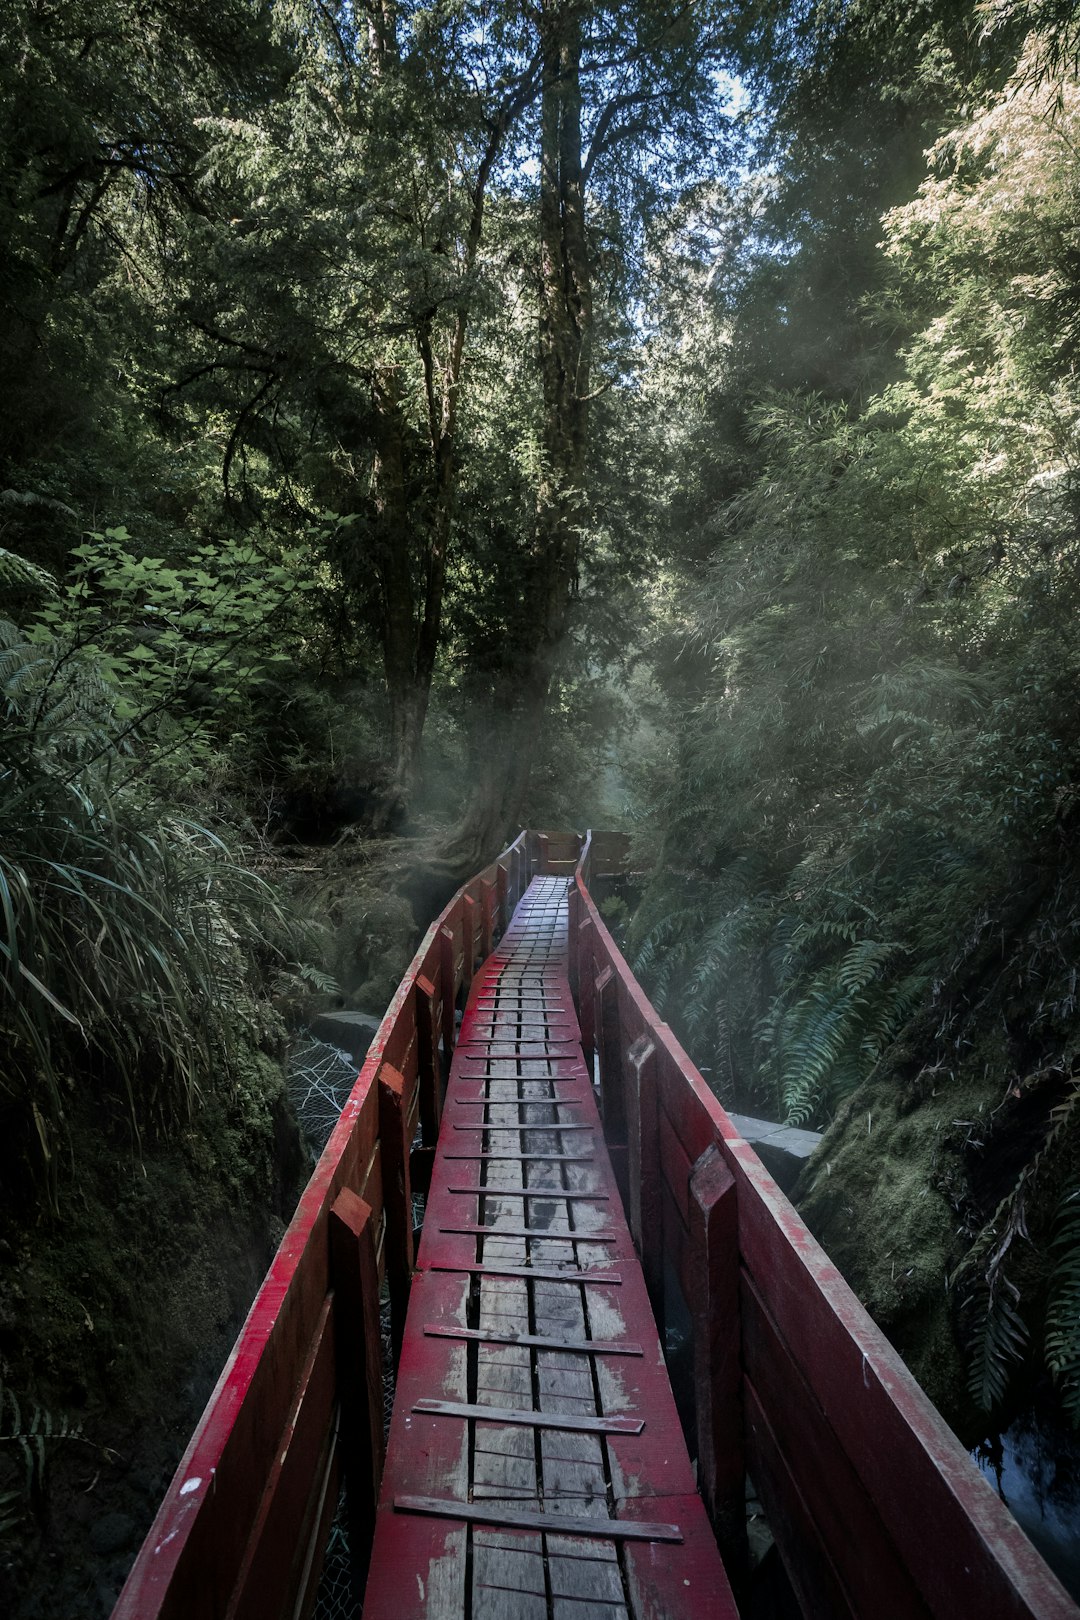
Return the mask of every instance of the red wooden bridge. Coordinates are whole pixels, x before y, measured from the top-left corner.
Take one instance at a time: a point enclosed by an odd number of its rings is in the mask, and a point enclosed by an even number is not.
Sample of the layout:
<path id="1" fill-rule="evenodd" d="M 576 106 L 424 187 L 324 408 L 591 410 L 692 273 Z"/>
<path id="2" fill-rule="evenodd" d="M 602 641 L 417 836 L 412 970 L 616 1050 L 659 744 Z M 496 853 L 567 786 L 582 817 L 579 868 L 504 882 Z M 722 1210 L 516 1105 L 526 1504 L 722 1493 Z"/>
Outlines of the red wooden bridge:
<path id="1" fill-rule="evenodd" d="M 833 1268 L 638 987 L 589 898 L 588 882 L 620 871 L 624 843 L 615 836 L 527 834 L 457 894 L 429 930 L 394 1000 L 118 1602 L 113 1620 L 283 1620 L 312 1613 L 329 1529 L 344 1484 L 354 1582 L 352 1612 L 371 1620 L 733 1618 L 744 1571 L 746 1475 L 759 1495 L 804 1616 L 1077 1619 L 1078 1611 Z M 693 1371 L 678 1415 L 662 1351 L 665 1315 L 677 1315 L 689 1334 Z M 389 1441 L 384 1449 L 380 1291 L 388 1294 L 396 1385 Z M 426 1193 L 421 1242 L 414 1251 L 415 1194 Z"/>

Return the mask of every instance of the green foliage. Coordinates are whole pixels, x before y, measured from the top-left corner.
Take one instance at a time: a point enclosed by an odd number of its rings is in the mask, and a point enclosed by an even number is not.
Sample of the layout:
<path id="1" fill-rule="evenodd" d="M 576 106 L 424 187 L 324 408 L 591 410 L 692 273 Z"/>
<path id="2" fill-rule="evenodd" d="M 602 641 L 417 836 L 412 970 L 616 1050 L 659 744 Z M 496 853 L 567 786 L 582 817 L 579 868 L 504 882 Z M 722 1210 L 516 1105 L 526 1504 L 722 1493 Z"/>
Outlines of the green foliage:
<path id="1" fill-rule="evenodd" d="M 240 1018 L 256 1023 L 257 961 L 275 954 L 286 937 L 285 915 L 266 885 L 237 864 L 217 833 L 186 819 L 151 814 L 130 791 L 109 784 L 116 758 L 114 686 L 103 676 L 100 658 L 82 649 L 26 637 L 0 620 L 0 686 L 6 721 L 0 745 L 0 1023 L 10 1055 L 1 1092 L 17 1126 L 4 1151 L 26 1151 L 29 1128 L 55 1196 L 68 1093 L 73 1085 L 95 1083 L 101 1095 L 124 1103 L 136 1131 L 188 1118 L 216 1070 L 228 1077 L 231 1054 L 241 1040 Z"/>
<path id="2" fill-rule="evenodd" d="M 0 1478 L 0 1539 L 18 1525 L 29 1502 L 43 1487 L 48 1456 L 55 1446 L 63 1442 L 82 1439 L 81 1427 L 63 1414 L 56 1414 L 31 1401 L 20 1402 L 14 1390 L 0 1382 L 0 1458 L 12 1459 L 15 1482 L 9 1484 L 6 1478 Z"/>
<path id="3" fill-rule="evenodd" d="M 785 61 L 768 75 L 786 94 L 773 129 L 774 184 L 755 176 L 739 204 L 702 198 L 698 214 L 670 220 L 661 308 L 668 329 L 651 346 L 648 402 L 680 478 L 666 489 L 676 560 L 658 592 L 654 669 L 667 709 L 637 778 L 640 858 L 655 871 L 631 930 L 638 969 L 729 1105 L 836 1130 L 837 1144 L 861 1128 L 846 1100 L 860 1090 L 864 1139 L 885 1086 L 888 1145 L 850 1153 L 849 1166 L 877 1153 L 917 1153 L 920 1096 L 945 1085 L 984 1086 L 987 1121 L 1074 1070 L 1078 1033 L 1073 975 L 1080 881 L 1072 852 L 1080 754 L 1075 692 L 1080 679 L 1076 323 L 1080 94 L 1062 38 L 1023 38 L 1012 6 L 980 53 L 957 13 L 899 19 L 895 6 L 870 4 L 795 15 Z M 1053 1248 L 1051 1210 L 1075 1166 L 1075 1111 L 1025 1127 L 998 1185 L 997 1156 L 974 1140 L 943 1151 L 937 1114 L 928 1109 L 934 1140 L 917 1172 L 952 1211 L 959 1318 L 972 1400 L 985 1409 L 1006 1400 L 1019 1371 L 1045 1359 L 1073 1402 L 1074 1228 Z M 729 255 L 712 293 L 693 234 L 721 222 Z M 867 1258 L 878 1300 L 903 1317 L 887 1263 Z M 865 89 L 872 82 L 905 114 L 903 131 Z M 916 128 L 930 149 L 925 170 L 909 142 Z M 973 1052 L 986 1052 L 981 1078 L 964 1068 Z M 843 103 L 858 82 L 860 108 Z"/>
<path id="4" fill-rule="evenodd" d="M 1076 1423 L 1080 1426 L 1080 1188 L 1074 1187 L 1062 1197 L 1051 1250 L 1053 1265 L 1050 1278 L 1045 1335 L 1046 1360 L 1062 1391 L 1065 1408 Z"/>

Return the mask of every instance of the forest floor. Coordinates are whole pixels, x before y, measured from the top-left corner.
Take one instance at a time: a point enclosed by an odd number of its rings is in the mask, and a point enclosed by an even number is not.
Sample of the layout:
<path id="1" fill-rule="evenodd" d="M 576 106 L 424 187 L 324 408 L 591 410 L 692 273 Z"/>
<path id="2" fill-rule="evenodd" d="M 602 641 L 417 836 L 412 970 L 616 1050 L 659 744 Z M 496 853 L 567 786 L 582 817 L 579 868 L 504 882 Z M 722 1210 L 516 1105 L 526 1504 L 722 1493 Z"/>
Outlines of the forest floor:
<path id="1" fill-rule="evenodd" d="M 99 1620 L 108 1615 L 285 1228 L 308 1170 L 300 1138 L 285 1101 L 280 1064 L 256 1053 L 253 1079 L 264 1087 L 258 1127 L 246 1137 L 237 1120 L 211 1114 L 177 1141 L 134 1148 L 123 1127 L 102 1125 L 89 1098 L 75 1105 L 70 1123 L 76 1168 L 57 1213 L 29 1222 L 8 1208 L 0 1219 L 0 1372 L 10 1395 L 6 1426 L 0 1434 L 0 1492 L 21 1485 L 25 1458 L 12 1430 L 51 1431 L 29 1502 L 0 1539 L 0 1611 L 11 1620 Z M 11 1394 L 17 1398 L 20 1423 L 12 1423 Z"/>

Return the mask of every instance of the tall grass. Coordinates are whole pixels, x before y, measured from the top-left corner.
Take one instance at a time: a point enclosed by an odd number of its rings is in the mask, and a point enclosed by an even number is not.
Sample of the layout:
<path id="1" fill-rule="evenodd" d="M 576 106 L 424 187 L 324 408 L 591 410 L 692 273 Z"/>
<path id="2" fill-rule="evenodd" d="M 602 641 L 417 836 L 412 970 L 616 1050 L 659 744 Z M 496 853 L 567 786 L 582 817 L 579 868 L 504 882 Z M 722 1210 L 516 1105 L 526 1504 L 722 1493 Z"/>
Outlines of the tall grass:
<path id="1" fill-rule="evenodd" d="M 5 723 L 0 734 L 0 1037 L 9 1055 L 0 1078 L 0 1105 L 16 1118 L 25 1153 L 28 1140 L 55 1194 L 58 1144 L 64 1139 L 65 1109 L 75 1087 L 93 1085 L 104 1103 L 124 1103 L 136 1132 L 191 1116 L 209 1074 L 226 1071 L 238 1030 L 251 1022 L 254 960 L 273 953 L 266 936 L 282 936 L 284 919 L 267 886 L 235 861 L 220 836 L 195 822 L 161 813 L 129 789 L 110 789 L 118 753 L 107 745 L 115 725 L 112 697 L 92 647 L 74 652 L 60 644 L 31 641 L 9 622 L 0 620 L 0 697 Z M 0 1158 L 13 1149 L 0 1141 Z"/>

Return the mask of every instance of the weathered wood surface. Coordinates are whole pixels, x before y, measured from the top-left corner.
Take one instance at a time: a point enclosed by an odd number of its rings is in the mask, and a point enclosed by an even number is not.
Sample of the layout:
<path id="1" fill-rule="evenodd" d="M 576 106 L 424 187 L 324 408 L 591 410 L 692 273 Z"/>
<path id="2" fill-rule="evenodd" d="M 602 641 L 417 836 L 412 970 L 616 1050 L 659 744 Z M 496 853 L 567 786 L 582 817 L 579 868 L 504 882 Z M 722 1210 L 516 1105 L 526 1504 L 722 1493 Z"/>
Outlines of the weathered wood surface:
<path id="1" fill-rule="evenodd" d="M 582 1055 L 565 972 L 566 881 L 536 879 L 493 959 L 477 975 L 459 1032 L 413 1285 L 364 1609 L 365 1620 L 523 1617 L 536 1620 L 666 1616 L 734 1617 L 735 1609 L 682 1438 L 643 1279 L 606 1153 L 593 1088 Z"/>

